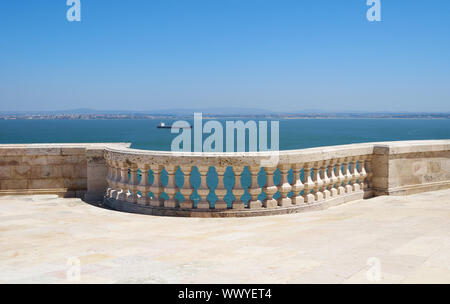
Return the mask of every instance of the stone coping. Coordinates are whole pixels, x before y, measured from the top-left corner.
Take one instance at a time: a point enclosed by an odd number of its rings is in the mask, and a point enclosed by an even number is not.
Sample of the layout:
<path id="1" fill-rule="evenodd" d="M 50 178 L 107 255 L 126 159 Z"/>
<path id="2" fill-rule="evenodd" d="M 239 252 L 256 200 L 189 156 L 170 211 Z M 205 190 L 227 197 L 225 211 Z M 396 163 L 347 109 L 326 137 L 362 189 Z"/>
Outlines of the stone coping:
<path id="1" fill-rule="evenodd" d="M 257 152 L 225 152 L 221 153 L 201 152 L 178 152 L 166 151 L 144 150 L 134 149 L 126 147 L 115 147 L 107 146 L 105 150 L 111 160 L 121 162 L 129 162 L 138 163 L 149 162 L 149 157 L 153 164 L 165 165 L 175 162 L 179 165 L 192 165 L 199 164 L 207 166 L 214 165 L 225 165 L 248 166 L 264 165 L 264 163 L 286 164 L 319 161 L 326 159 L 345 158 L 350 158 L 356 156 L 378 154 L 395 154 L 446 151 L 450 151 L 450 140 L 419 140 L 415 141 L 402 141 L 380 142 L 362 143 L 321 147 L 292 150 L 288 150 Z"/>

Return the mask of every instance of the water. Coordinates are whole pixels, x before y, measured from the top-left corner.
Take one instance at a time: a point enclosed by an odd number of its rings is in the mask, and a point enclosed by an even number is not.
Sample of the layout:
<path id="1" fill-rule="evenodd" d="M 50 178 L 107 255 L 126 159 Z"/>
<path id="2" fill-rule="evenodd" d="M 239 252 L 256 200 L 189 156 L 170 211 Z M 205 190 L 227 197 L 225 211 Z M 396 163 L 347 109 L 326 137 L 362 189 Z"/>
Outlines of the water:
<path id="1" fill-rule="evenodd" d="M 400 119 L 289 119 L 280 121 L 280 150 L 368 142 L 431 139 L 450 139 L 450 120 Z M 161 120 L 0 120 L 0 143 L 38 143 L 131 142 L 133 148 L 156 150 L 170 150 L 172 140 L 177 134 L 170 134 L 170 129 L 156 129 Z M 173 122 L 166 120 L 167 125 Z M 222 119 L 222 126 L 226 125 Z M 208 136 L 204 135 L 204 139 Z"/>
<path id="2" fill-rule="evenodd" d="M 450 120 L 380 119 L 310 119 L 306 120 L 280 120 L 280 150 L 368 142 L 404 140 L 450 139 Z M 178 134 L 171 134 L 170 129 L 156 129 L 161 120 L 0 120 L 0 143 L 68 143 L 99 142 L 131 142 L 133 148 L 156 150 L 170 150 L 172 139 Z M 226 171 L 224 177 L 224 185 L 229 190 L 224 199 L 230 207 L 234 197 L 231 191 L 234 184 L 234 174 L 230 166 Z M 217 198 L 214 192 L 218 180 L 214 168 L 210 168 L 207 178 L 207 182 L 212 191 L 207 197 L 213 206 Z M 195 190 L 191 197 L 196 205 L 200 199 L 196 191 L 200 183 L 200 176 L 198 171 L 195 167 L 190 180 Z M 246 189 L 250 184 L 250 171 L 245 167 L 241 180 L 242 186 Z M 178 187 L 182 187 L 184 180 L 183 173 L 178 169 L 175 180 Z M 258 177 L 258 182 L 261 187 L 266 183 L 266 175 L 262 170 Z M 274 183 L 279 184 L 281 175 L 277 169 L 274 176 Z M 248 190 L 240 199 L 247 203 L 250 198 Z M 164 186 L 167 182 L 167 172 L 163 171 L 161 179 Z M 178 192 L 176 197 L 179 201 L 183 201 L 183 196 Z M 288 176 L 290 182 L 294 179 L 291 171 Z M 258 199 L 263 200 L 266 195 L 262 192 Z M 153 183 L 153 175 L 149 174 L 150 183 Z M 275 200 L 280 196 L 279 192 L 274 195 Z M 174 121 L 166 120 L 167 125 Z M 222 125 L 226 126 L 222 119 Z"/>

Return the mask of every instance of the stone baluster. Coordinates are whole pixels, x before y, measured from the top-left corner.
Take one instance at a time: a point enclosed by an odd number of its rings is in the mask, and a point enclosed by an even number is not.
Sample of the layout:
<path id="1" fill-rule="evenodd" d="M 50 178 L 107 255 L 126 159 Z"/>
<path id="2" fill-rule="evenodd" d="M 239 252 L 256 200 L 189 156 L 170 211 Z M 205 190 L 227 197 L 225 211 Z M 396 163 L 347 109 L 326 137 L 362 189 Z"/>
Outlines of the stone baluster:
<path id="1" fill-rule="evenodd" d="M 303 167 L 303 164 L 294 164 L 292 168 L 293 172 L 292 189 L 293 194 L 291 198 L 292 204 L 297 205 L 304 203 L 304 199 L 302 195 L 301 197 L 301 192 L 304 188 L 304 186 L 301 179 L 301 171 Z"/>
<path id="2" fill-rule="evenodd" d="M 350 183 L 352 179 L 352 175 L 350 171 L 350 162 L 351 158 L 349 157 L 348 157 L 344 159 L 344 169 L 343 167 L 344 174 L 345 180 L 344 178 L 344 183 L 345 193 L 350 194 L 352 191 L 352 186 L 348 184 Z"/>
<path id="3" fill-rule="evenodd" d="M 150 205 L 154 207 L 162 207 L 164 202 L 164 200 L 162 196 L 163 190 L 164 188 L 161 182 L 161 174 L 163 169 L 163 165 L 152 165 L 151 168 L 154 178 L 153 184 L 150 186 L 150 190 L 153 194 L 153 195 L 150 200 Z"/>
<path id="4" fill-rule="evenodd" d="M 290 166 L 288 165 L 279 165 L 278 167 L 280 171 L 281 175 L 281 179 L 279 187 L 280 197 L 278 200 L 278 206 L 283 207 L 291 206 L 292 202 L 291 198 L 288 197 L 288 193 L 291 191 L 292 187 L 289 183 L 288 180 L 288 170 L 289 172 Z"/>
<path id="5" fill-rule="evenodd" d="M 107 183 L 107 188 L 105 196 L 109 198 L 110 196 L 111 198 L 111 193 L 114 189 L 114 176 L 115 170 L 114 170 L 112 162 L 109 160 L 107 160 L 107 175 L 106 179 Z"/>
<path id="6" fill-rule="evenodd" d="M 304 202 L 307 203 L 313 203 L 315 198 L 314 195 L 310 193 L 313 188 L 314 188 L 315 184 L 311 177 L 311 175 L 312 163 L 306 163 L 304 166 L 304 176 L 305 180 L 304 187 Z"/>
<path id="7" fill-rule="evenodd" d="M 137 175 L 137 169 L 138 169 L 136 164 L 132 164 L 130 167 L 130 178 L 128 183 L 129 187 L 129 192 L 126 200 L 131 203 L 136 203 L 138 198 L 137 191 L 138 180 Z"/>
<path id="8" fill-rule="evenodd" d="M 331 180 L 328 176 L 330 175 L 327 172 L 328 167 L 331 161 L 332 160 L 325 160 L 324 162 L 323 160 L 320 170 L 321 172 L 320 177 L 323 183 L 323 198 L 326 199 L 330 198 L 331 196 L 331 192 L 328 188 L 331 182 Z"/>
<path id="9" fill-rule="evenodd" d="M 190 166 L 186 165 L 187 166 L 181 166 L 184 176 L 184 182 L 182 187 L 180 190 L 181 194 L 184 196 L 184 200 L 180 203 L 180 208 L 183 209 L 193 209 L 194 207 L 194 203 L 191 197 L 192 194 L 194 189 L 191 184 L 190 179 L 193 167 L 189 165 Z"/>
<path id="10" fill-rule="evenodd" d="M 337 184 L 339 181 L 338 177 L 336 176 L 335 171 L 336 165 L 338 161 L 337 159 L 333 159 L 329 162 L 328 167 L 328 174 L 330 177 L 330 186 L 329 188 L 331 196 L 333 197 L 337 196 L 338 192 L 337 188 L 338 188 L 339 185 Z"/>
<path id="11" fill-rule="evenodd" d="M 209 166 L 197 166 L 200 173 L 201 179 L 201 183 L 198 189 L 197 188 L 197 192 L 201 198 L 197 205 L 197 209 L 210 209 L 210 204 L 208 200 L 207 201 L 207 197 L 210 191 L 208 186 L 207 183 L 207 175 L 209 168 Z"/>
<path id="12" fill-rule="evenodd" d="M 367 178 L 366 165 L 367 155 L 364 155 L 359 158 L 359 168 L 360 180 L 360 184 L 361 190 L 365 190 L 366 188 L 366 176 Z"/>
<path id="13" fill-rule="evenodd" d="M 258 174 L 261 169 L 259 166 L 251 166 L 249 168 L 251 175 L 251 183 L 250 187 L 249 192 L 251 196 L 251 200 L 249 201 L 248 205 L 250 209 L 257 209 L 262 207 L 262 203 L 258 198 L 258 197 L 261 192 L 261 188 L 259 187 L 258 180 Z"/>
<path id="14" fill-rule="evenodd" d="M 148 194 L 150 190 L 150 185 L 148 177 L 149 166 L 144 164 L 145 165 L 140 165 L 141 176 L 141 180 L 137 187 L 138 191 L 142 192 L 141 193 L 137 200 L 137 203 L 143 205 L 149 205 L 150 201 L 149 195 Z"/>
<path id="15" fill-rule="evenodd" d="M 263 206 L 266 208 L 275 208 L 278 206 L 278 202 L 274 199 L 273 200 L 273 195 L 277 192 L 277 188 L 274 184 L 273 178 L 276 167 L 264 167 L 265 173 L 266 171 L 267 180 L 266 184 L 263 188 L 266 195 L 266 197 L 263 202 Z"/>
<path id="16" fill-rule="evenodd" d="M 232 192 L 234 196 L 234 199 L 232 203 L 232 209 L 244 209 L 245 205 L 241 198 L 245 191 L 242 186 L 241 183 L 241 176 L 243 169 L 243 167 L 239 166 L 235 166 L 234 165 L 233 170 L 235 174 L 235 182 L 233 187 Z"/>
<path id="17" fill-rule="evenodd" d="M 117 199 L 118 199 L 118 195 L 120 191 L 120 183 L 119 185 L 121 178 L 121 172 L 119 164 L 115 162 L 112 162 L 113 175 L 112 180 L 112 189 L 110 193 L 110 198 Z"/>
<path id="18" fill-rule="evenodd" d="M 371 160 L 372 156 L 371 155 L 367 155 L 367 157 L 365 160 L 365 167 L 366 173 L 365 186 L 365 191 L 370 191 L 371 189 L 372 176 L 373 176 L 372 168 L 372 164 Z"/>
<path id="19" fill-rule="evenodd" d="M 322 191 L 321 192 L 321 187 L 322 187 L 324 183 L 321 179 L 320 175 L 320 169 L 322 166 L 322 162 L 318 161 L 320 162 L 314 162 L 313 165 L 314 185 L 314 189 L 313 187 L 315 201 L 321 201 L 324 199 L 324 195 Z"/>
<path id="20" fill-rule="evenodd" d="M 121 179 L 119 183 L 119 185 L 121 189 L 118 194 L 117 196 L 119 201 L 120 200 L 126 201 L 128 194 L 128 180 L 129 182 L 128 173 L 128 165 L 125 163 L 120 163 L 120 171 Z"/>
<path id="21" fill-rule="evenodd" d="M 351 181 L 352 185 L 352 191 L 355 192 L 361 190 L 361 187 L 359 183 L 358 182 L 359 177 L 360 179 L 360 174 L 357 167 L 358 157 L 352 157 L 351 163 L 352 177 Z"/>
<path id="22" fill-rule="evenodd" d="M 176 199 L 175 196 L 178 191 L 178 188 L 175 182 L 175 174 L 178 167 L 179 166 L 173 165 L 166 165 L 165 168 L 168 173 L 168 180 L 167 184 L 164 188 L 164 192 L 168 195 L 168 199 L 164 201 L 164 207 L 169 208 L 176 208 L 178 204 Z"/>
<path id="23" fill-rule="evenodd" d="M 339 158 L 337 163 L 336 168 L 338 173 L 338 177 L 337 175 L 339 185 L 338 186 L 338 194 L 340 195 L 344 195 L 345 193 L 345 181 L 346 179 L 343 173 L 342 167 L 345 161 L 345 159 L 343 158 Z"/>
<path id="24" fill-rule="evenodd" d="M 215 194 L 217 195 L 218 199 L 215 204 L 215 209 L 227 209 L 228 207 L 226 201 L 224 201 L 224 198 L 227 192 L 227 190 L 224 184 L 224 175 L 227 168 L 228 167 L 221 167 L 217 166 L 215 167 L 218 177 L 218 182 L 217 186 L 215 190 Z"/>

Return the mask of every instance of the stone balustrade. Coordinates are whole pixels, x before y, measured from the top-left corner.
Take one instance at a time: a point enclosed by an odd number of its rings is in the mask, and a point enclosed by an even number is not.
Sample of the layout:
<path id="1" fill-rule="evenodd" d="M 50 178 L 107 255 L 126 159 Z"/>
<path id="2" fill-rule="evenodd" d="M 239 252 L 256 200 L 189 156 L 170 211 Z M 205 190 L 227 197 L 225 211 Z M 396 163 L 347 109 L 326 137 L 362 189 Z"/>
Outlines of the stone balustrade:
<path id="1" fill-rule="evenodd" d="M 310 209 L 320 209 L 357 199 L 368 198 L 375 195 L 390 194 L 386 182 L 391 179 L 407 181 L 399 166 L 397 175 L 393 175 L 389 170 L 389 163 L 401 159 L 400 163 L 408 163 L 414 153 L 416 157 L 408 166 L 422 164 L 422 170 L 429 171 L 430 164 L 434 163 L 438 174 L 446 176 L 434 185 L 420 181 L 421 188 L 431 190 L 449 186 L 450 177 L 449 162 L 450 141 L 421 141 L 411 142 L 355 144 L 351 145 L 273 152 L 233 153 L 179 153 L 137 150 L 131 149 L 106 149 L 105 156 L 108 167 L 107 184 L 105 203 L 114 209 L 131 212 L 160 215 L 210 217 L 223 216 L 246 216 L 289 213 Z M 226 187 L 224 182 L 226 169 L 231 169 L 234 175 L 231 187 Z M 217 186 L 211 186 L 207 181 L 211 174 L 217 178 Z M 241 177 L 247 169 L 249 182 L 244 187 Z M 196 187 L 192 182 L 195 168 L 199 181 Z M 389 153 L 402 146 L 401 154 Z M 181 182 L 177 184 L 175 176 L 178 171 Z M 163 186 L 161 180 L 165 174 L 167 181 Z M 433 180 L 433 172 L 429 172 L 428 179 Z M 149 171 L 153 178 L 153 184 L 149 180 Z M 398 188 L 400 194 L 409 192 Z M 137 180 L 139 171 L 141 175 L 139 184 Z M 257 181 L 265 178 L 264 184 Z M 228 193 L 232 198 L 225 199 Z"/>
<path id="2" fill-rule="evenodd" d="M 130 149 L 128 144 L 54 144 L 0 145 L 0 195 L 54 193 L 67 197 L 79 197 L 89 201 L 102 201 L 105 205 L 117 210 L 158 215 L 212 217 L 267 215 L 321 209 L 353 200 L 382 195 L 400 195 L 450 188 L 450 140 L 431 141 L 409 141 L 356 144 L 274 152 L 224 153 L 194 153 L 154 151 Z"/>

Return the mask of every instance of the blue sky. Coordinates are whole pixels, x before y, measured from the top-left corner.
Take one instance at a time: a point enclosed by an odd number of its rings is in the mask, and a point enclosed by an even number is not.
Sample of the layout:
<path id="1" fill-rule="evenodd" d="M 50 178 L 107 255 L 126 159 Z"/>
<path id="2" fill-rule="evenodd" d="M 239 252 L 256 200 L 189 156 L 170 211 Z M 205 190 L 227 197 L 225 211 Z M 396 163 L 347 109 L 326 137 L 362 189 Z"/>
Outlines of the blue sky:
<path id="1" fill-rule="evenodd" d="M 173 108 L 248 107 L 284 111 L 312 109 L 331 111 L 450 111 L 450 1 L 381 0 L 382 22 L 368 22 L 366 18 L 366 0 L 112 0 L 81 0 L 81 22 L 67 22 L 66 17 L 66 0 L 47 0 L 33 1 L 1 0 L 0 5 L 0 111 L 29 110 L 59 110 L 77 108 L 125 110 L 151 110 Z"/>

